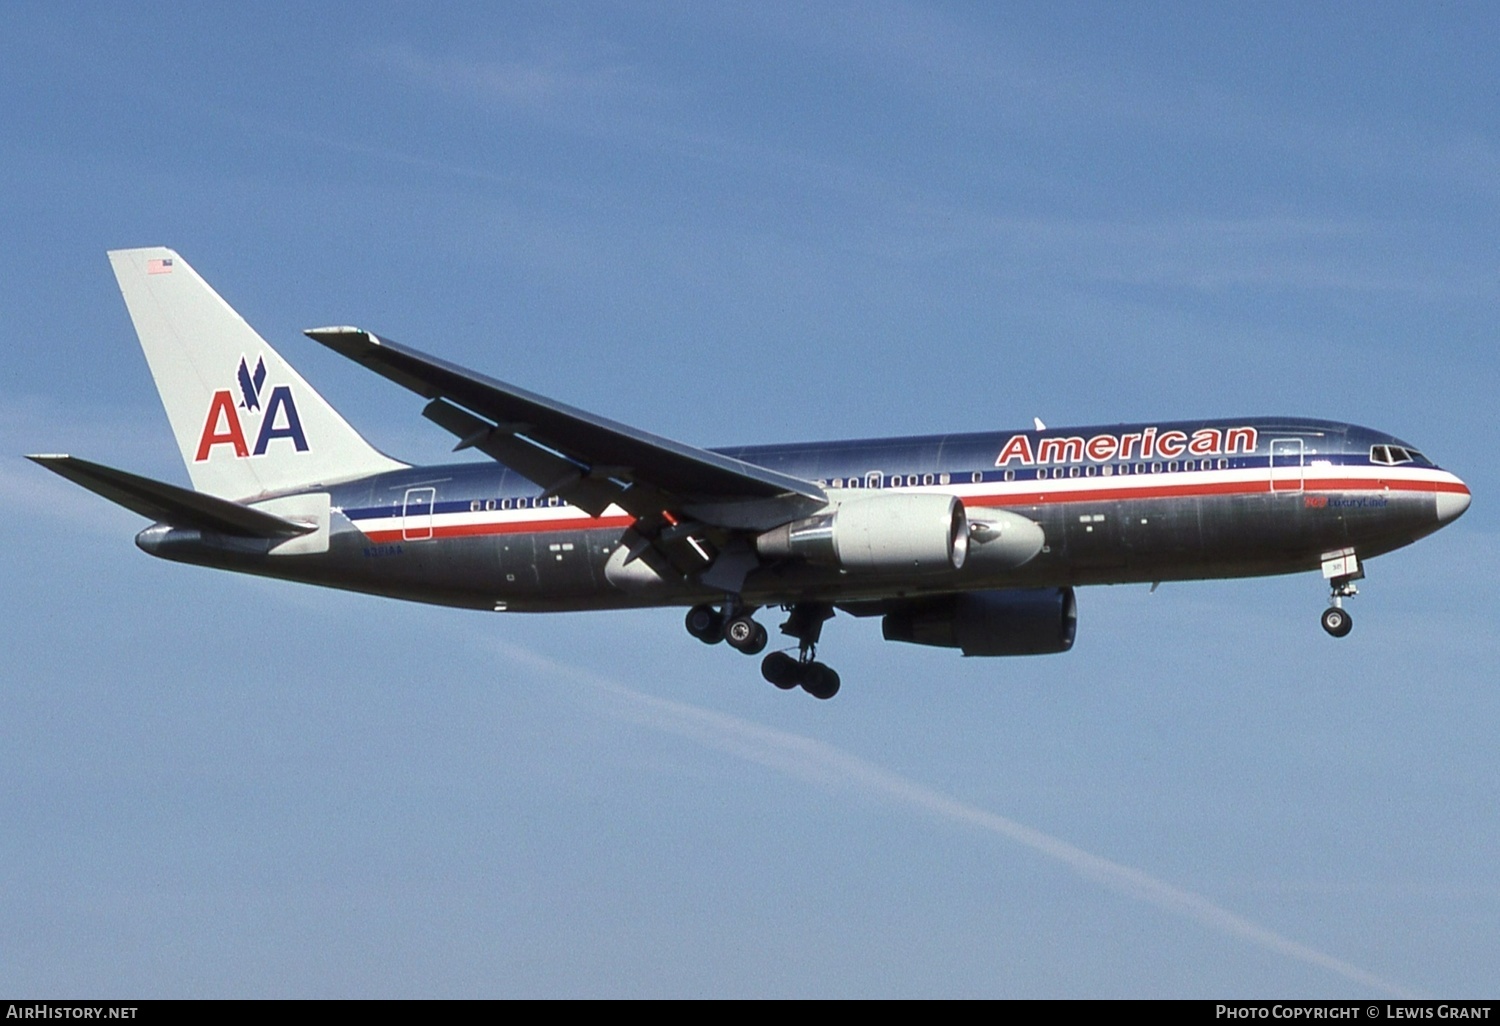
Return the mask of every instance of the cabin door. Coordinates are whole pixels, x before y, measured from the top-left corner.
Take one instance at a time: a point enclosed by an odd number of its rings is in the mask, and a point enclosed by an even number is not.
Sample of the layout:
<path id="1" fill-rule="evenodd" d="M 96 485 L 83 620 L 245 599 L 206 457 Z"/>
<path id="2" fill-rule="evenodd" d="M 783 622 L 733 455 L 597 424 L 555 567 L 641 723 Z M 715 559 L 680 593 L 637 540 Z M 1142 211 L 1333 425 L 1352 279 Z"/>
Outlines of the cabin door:
<path id="1" fill-rule="evenodd" d="M 407 489 L 404 497 L 402 539 L 409 541 L 430 539 L 433 535 L 433 509 L 435 497 L 435 489 L 431 487 Z"/>
<path id="2" fill-rule="evenodd" d="M 1304 441 L 1300 438 L 1280 438 L 1271 440 L 1270 459 L 1270 488 L 1272 492 L 1301 492 L 1303 488 Z"/>

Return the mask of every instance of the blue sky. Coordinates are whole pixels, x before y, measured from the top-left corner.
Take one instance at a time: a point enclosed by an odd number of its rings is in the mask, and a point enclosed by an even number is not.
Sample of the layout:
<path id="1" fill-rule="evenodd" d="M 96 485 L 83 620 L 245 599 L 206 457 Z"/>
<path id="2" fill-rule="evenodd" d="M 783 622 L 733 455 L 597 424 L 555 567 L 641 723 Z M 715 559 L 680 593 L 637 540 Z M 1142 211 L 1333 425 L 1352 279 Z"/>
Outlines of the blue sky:
<path id="1" fill-rule="evenodd" d="M 247 9 L 8 4 L 0 14 L 0 336 L 12 368 L 0 381 L 4 668 L 0 673 L 0 992 L 41 995 L 242 996 L 1006 996 L 1493 995 L 1500 956 L 1500 831 L 1493 454 L 1500 221 L 1499 14 L 1492 5 L 851 5 L 253 6 Z M 690 640 L 676 610 L 507 618 L 413 606 L 158 563 L 130 544 L 140 521 L 18 459 L 20 452 L 61 451 L 187 483 L 103 251 L 158 243 L 176 248 L 376 444 L 409 461 L 444 459 L 451 440 L 419 417 L 419 401 L 299 336 L 309 326 L 351 322 L 612 418 L 701 445 L 1155 419 L 1288 413 L 1366 423 L 1405 437 L 1470 482 L 1475 507 L 1440 535 L 1371 563 L 1349 638 L 1335 643 L 1316 626 L 1326 591 L 1317 576 L 1083 591 L 1078 645 L 1067 656 L 990 661 L 881 642 L 872 622 L 833 621 L 821 650 L 846 683 L 828 704 L 769 688 L 749 660 Z"/>

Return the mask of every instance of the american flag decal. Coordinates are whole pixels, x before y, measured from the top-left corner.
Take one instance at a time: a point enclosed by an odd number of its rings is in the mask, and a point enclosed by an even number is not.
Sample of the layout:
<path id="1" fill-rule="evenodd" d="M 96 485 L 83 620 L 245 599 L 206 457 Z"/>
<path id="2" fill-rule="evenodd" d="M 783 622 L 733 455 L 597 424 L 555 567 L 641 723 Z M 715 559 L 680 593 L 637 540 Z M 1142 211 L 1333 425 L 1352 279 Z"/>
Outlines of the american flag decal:
<path id="1" fill-rule="evenodd" d="M 163 259 L 152 259 L 147 262 L 147 275 L 164 274 L 172 273 L 173 261 L 170 257 Z"/>

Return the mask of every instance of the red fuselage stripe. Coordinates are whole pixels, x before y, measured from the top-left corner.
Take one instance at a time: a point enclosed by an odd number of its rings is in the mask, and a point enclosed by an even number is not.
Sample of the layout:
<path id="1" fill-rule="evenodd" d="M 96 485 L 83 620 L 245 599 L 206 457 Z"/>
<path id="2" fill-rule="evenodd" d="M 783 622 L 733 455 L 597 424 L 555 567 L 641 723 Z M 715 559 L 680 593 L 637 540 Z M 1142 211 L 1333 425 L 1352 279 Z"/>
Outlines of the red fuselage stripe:
<path id="1" fill-rule="evenodd" d="M 1110 501 L 1267 493 L 1273 490 L 1268 479 L 1228 482 L 1210 482 L 1175 485 L 1111 487 L 1037 492 L 1012 492 L 962 497 L 966 507 L 1009 507 Z M 456 537 L 543 533 L 628 528 L 634 520 L 629 515 L 618 516 L 477 523 L 452 525 L 434 524 L 429 531 L 419 527 L 368 530 L 364 532 L 372 542 L 383 543 Z M 1470 494 L 1468 487 L 1459 482 L 1392 480 L 1357 478 L 1308 478 L 1296 489 L 1296 477 L 1286 478 L 1284 492 L 1387 491 Z"/>
<path id="2" fill-rule="evenodd" d="M 1271 492 L 1393 491 L 1414 492 L 1449 492 L 1469 494 L 1469 488 L 1459 483 L 1449 482 L 1355 479 L 1305 479 L 1299 488 L 1295 476 L 1275 482 L 1282 486 L 1273 489 L 1269 480 L 1126 487 L 1108 487 L 1023 493 L 1011 492 L 963 498 L 965 506 L 1016 506 L 1164 498 L 1176 498 L 1236 494 L 1261 494 Z"/>

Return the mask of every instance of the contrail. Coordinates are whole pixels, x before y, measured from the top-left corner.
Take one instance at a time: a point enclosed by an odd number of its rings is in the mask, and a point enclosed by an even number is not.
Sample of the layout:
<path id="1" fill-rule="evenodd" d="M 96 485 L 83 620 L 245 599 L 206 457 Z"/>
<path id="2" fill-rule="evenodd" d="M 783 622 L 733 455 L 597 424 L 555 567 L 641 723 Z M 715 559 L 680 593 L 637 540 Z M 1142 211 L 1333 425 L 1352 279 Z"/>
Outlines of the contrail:
<path id="1" fill-rule="evenodd" d="M 1410 1000 L 1421 996 L 1340 959 L 1283 936 L 1216 905 L 1207 898 L 1098 855 L 1013 820 L 966 803 L 823 742 L 703 708 L 638 692 L 607 678 L 503 642 L 489 641 L 515 662 L 589 686 L 615 699 L 617 712 L 622 718 L 672 734 L 810 782 L 851 786 L 873 796 L 894 801 L 950 821 L 982 829 L 1014 841 L 1067 866 L 1085 878 L 1302 963 L 1324 969 L 1364 986 Z"/>

